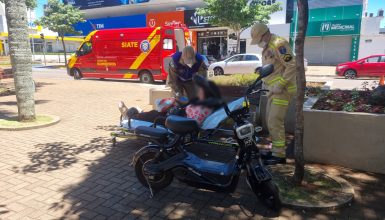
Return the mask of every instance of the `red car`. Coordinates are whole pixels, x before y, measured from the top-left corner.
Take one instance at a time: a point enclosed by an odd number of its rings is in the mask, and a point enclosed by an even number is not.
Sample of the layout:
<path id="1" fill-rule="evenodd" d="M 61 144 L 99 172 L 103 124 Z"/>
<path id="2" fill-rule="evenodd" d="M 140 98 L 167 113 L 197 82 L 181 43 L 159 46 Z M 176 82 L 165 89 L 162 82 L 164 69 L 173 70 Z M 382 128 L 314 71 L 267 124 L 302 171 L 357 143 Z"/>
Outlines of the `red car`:
<path id="1" fill-rule="evenodd" d="M 378 77 L 384 75 L 385 77 L 385 55 L 374 55 L 360 59 L 356 61 L 343 63 L 338 65 L 336 68 L 336 75 L 341 76 L 345 76 L 345 78 L 349 79 L 353 79 L 357 77 L 366 76 L 374 76 Z"/>

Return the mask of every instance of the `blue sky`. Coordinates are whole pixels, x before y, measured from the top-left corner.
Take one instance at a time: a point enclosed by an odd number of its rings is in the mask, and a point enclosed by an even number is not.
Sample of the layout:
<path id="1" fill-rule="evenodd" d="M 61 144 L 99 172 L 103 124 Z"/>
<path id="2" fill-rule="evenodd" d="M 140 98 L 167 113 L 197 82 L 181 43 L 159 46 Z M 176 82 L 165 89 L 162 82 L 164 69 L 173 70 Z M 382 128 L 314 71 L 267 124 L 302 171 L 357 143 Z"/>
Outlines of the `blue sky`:
<path id="1" fill-rule="evenodd" d="M 43 5 L 47 3 L 47 0 L 37 0 L 38 6 L 36 10 L 36 15 L 38 18 L 42 16 L 43 14 Z"/>
<path id="2" fill-rule="evenodd" d="M 385 0 L 369 0 L 367 12 L 368 10 L 368 13 L 374 13 L 374 15 L 377 15 L 377 13 L 379 9 L 384 9 L 385 11 Z M 385 27 L 385 19 L 383 19 L 381 25 L 381 27 Z"/>
<path id="3" fill-rule="evenodd" d="M 369 0 L 368 8 L 368 12 L 370 13 L 374 13 L 376 16 L 378 9 L 380 9 L 381 8 L 385 10 L 385 0 Z M 41 17 L 43 14 L 43 5 L 47 3 L 47 0 L 37 0 L 38 2 L 38 7 L 36 11 L 36 13 L 37 17 Z M 385 18 L 382 22 L 381 27 L 385 27 Z"/>

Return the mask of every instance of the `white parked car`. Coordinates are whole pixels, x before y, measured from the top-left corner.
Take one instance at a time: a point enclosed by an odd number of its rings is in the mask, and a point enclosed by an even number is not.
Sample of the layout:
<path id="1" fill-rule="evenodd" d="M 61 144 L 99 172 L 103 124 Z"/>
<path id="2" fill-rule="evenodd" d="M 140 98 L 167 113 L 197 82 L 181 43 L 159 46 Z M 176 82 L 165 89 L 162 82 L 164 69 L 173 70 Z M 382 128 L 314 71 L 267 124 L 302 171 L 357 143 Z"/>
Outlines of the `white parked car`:
<path id="1" fill-rule="evenodd" d="M 217 75 L 230 74 L 241 73 L 245 74 L 250 73 L 254 73 L 255 69 L 262 66 L 262 60 L 260 55 L 258 54 L 238 54 L 228 58 L 223 61 L 212 63 L 209 67 L 209 75 Z"/>

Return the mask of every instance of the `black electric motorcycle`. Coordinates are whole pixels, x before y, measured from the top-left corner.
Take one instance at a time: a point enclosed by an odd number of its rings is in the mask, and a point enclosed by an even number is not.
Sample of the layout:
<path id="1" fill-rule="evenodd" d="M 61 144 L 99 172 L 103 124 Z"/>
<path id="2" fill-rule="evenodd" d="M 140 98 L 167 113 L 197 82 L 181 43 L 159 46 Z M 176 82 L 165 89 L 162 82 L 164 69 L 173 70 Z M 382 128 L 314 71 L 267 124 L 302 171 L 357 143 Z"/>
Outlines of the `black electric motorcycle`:
<path id="1" fill-rule="evenodd" d="M 137 127 L 135 133 L 139 136 L 150 139 L 154 144 L 150 144 L 137 151 L 134 157 L 133 161 L 137 178 L 144 186 L 148 187 L 152 196 L 155 191 L 160 190 L 168 186 L 172 181 L 174 177 L 183 182 L 194 187 L 223 192 L 234 192 L 237 186 L 242 169 L 246 174 L 246 179 L 247 183 L 251 189 L 266 206 L 276 211 L 280 211 L 281 205 L 278 187 L 273 183 L 271 175 L 263 165 L 260 153 L 257 147 L 258 138 L 255 134 L 259 131 L 247 119 L 249 115 L 249 104 L 247 96 L 251 94 L 266 91 L 259 89 L 255 91 L 256 86 L 261 83 L 261 79 L 272 73 L 274 68 L 273 65 L 266 65 L 259 70 L 260 75 L 257 79 L 246 91 L 243 106 L 241 108 L 231 111 L 226 103 L 222 103 L 226 113 L 234 122 L 233 130 L 235 142 L 223 142 L 222 145 L 231 146 L 236 149 L 236 156 L 229 162 L 220 162 L 204 159 L 186 150 L 186 146 L 193 144 L 198 145 L 222 144 L 205 138 L 198 137 L 198 133 L 200 128 L 195 120 L 178 116 L 169 116 L 166 120 L 166 126 L 168 130 L 145 126 L 141 126 Z"/>

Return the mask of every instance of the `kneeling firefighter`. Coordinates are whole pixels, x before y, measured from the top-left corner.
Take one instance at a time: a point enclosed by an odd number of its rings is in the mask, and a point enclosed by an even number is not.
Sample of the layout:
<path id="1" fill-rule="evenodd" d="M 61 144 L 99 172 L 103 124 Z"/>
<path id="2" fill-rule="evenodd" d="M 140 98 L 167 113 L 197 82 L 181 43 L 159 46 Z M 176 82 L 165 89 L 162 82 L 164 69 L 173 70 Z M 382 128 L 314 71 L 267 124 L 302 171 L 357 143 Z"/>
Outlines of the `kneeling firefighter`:
<path id="1" fill-rule="evenodd" d="M 187 96 L 190 100 L 197 97 L 196 89 L 194 84 L 192 80 L 194 75 L 198 74 L 206 78 L 207 76 L 207 67 L 204 62 L 203 58 L 200 54 L 195 52 L 193 47 L 187 45 L 182 52 L 176 52 L 172 57 L 172 61 L 170 62 L 168 80 L 168 84 L 172 90 L 172 94 L 174 97 L 181 96 Z"/>
<path id="2" fill-rule="evenodd" d="M 284 121 L 288 108 L 289 103 L 292 97 L 296 92 L 296 74 L 295 57 L 289 44 L 285 39 L 276 35 L 272 34 L 266 25 L 261 23 L 257 23 L 251 28 L 252 45 L 256 44 L 263 49 L 262 54 L 262 65 L 270 64 L 274 64 L 274 72 L 263 80 L 265 88 L 269 90 L 266 113 L 266 118 L 268 129 L 272 139 L 272 153 L 266 157 L 265 163 L 269 164 L 286 163 L 286 145 Z"/>

